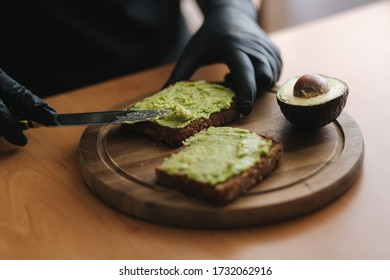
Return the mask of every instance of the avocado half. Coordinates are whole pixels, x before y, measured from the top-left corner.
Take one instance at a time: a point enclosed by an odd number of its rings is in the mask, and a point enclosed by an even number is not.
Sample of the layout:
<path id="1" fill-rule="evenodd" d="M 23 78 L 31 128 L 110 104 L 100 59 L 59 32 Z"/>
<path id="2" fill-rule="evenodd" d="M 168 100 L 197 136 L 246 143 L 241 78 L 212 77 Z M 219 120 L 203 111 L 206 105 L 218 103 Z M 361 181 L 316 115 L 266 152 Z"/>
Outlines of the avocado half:
<path id="1" fill-rule="evenodd" d="M 289 79 L 281 86 L 277 92 L 277 101 L 283 114 L 291 123 L 300 128 L 307 129 L 314 129 L 322 127 L 334 121 L 341 113 L 346 104 L 349 91 L 347 84 L 339 79 L 318 74 L 309 74 L 298 77 L 293 77 Z"/>

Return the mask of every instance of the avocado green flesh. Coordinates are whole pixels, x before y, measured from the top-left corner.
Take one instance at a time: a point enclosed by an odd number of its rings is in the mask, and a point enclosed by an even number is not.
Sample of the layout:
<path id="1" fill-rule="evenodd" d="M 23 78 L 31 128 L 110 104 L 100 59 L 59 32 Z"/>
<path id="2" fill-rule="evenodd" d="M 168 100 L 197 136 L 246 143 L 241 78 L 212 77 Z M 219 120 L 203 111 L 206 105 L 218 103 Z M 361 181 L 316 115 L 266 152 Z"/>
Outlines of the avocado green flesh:
<path id="1" fill-rule="evenodd" d="M 328 81 L 330 90 L 326 93 L 321 94 L 314 97 L 307 97 L 309 98 L 301 97 L 297 97 L 293 95 L 293 89 L 295 84 L 299 77 L 295 77 L 291 78 L 284 84 L 280 88 L 277 93 L 278 100 L 287 104 L 298 106 L 313 106 L 325 103 L 338 97 L 345 93 L 347 89 L 347 85 L 343 82 L 335 78 L 325 76 L 321 75 L 323 77 Z"/>
<path id="2" fill-rule="evenodd" d="M 232 104 L 235 93 L 229 89 L 221 85 L 202 81 L 196 81 L 192 82 L 186 81 L 178 82 L 143 100 L 137 103 L 129 109 L 135 110 L 154 109 L 168 109 L 173 111 L 161 119 L 152 120 L 162 126 L 177 128 L 184 127 L 193 121 L 201 118 L 208 119 L 212 113 L 220 112 L 221 110 L 228 109 Z"/>
<path id="3" fill-rule="evenodd" d="M 170 175 L 186 175 L 189 179 L 208 184 L 213 186 L 226 181 L 233 176 L 239 174 L 253 166 L 259 161 L 261 157 L 268 155 L 271 149 L 272 141 L 261 137 L 255 133 L 240 128 L 224 127 L 211 127 L 208 129 L 200 132 L 196 135 L 189 138 L 184 142 L 185 149 L 165 160 L 160 168 Z"/>

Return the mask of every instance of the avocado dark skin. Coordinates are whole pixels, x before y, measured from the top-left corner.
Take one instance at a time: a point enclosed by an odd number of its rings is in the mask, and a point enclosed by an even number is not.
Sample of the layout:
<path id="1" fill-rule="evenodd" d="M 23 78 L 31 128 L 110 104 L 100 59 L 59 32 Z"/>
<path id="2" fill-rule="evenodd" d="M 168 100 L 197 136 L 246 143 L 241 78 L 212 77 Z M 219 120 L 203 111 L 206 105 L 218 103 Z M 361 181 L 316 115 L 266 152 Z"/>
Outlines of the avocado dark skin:
<path id="1" fill-rule="evenodd" d="M 283 114 L 287 120 L 297 127 L 302 129 L 309 130 L 317 129 L 326 125 L 334 121 L 340 115 L 346 104 L 349 91 L 348 86 L 343 81 L 333 78 L 317 74 L 313 75 L 307 74 L 298 78 L 291 79 L 281 86 L 277 94 L 277 102 Z M 301 90 L 305 93 L 297 97 L 296 92 Z M 326 83 L 321 79 L 326 79 Z M 307 85 L 311 86 L 309 89 Z M 321 95 L 320 99 L 317 97 Z"/>

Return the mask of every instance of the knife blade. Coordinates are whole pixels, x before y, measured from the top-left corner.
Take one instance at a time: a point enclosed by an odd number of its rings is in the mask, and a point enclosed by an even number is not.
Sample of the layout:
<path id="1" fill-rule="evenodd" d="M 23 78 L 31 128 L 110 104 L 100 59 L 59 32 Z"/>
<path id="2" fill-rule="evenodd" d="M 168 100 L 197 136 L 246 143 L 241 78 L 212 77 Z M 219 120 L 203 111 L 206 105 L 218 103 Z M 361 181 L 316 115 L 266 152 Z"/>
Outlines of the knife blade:
<path id="1" fill-rule="evenodd" d="M 171 112 L 171 110 L 122 110 L 118 111 L 113 111 L 91 112 L 79 113 L 61 114 L 57 114 L 57 120 L 58 124 L 48 125 L 43 124 L 30 120 L 21 120 L 19 121 L 23 128 L 23 129 L 45 127 L 77 126 L 101 125 L 108 124 L 120 124 L 128 122 L 132 123 L 155 120 L 163 117 Z"/>

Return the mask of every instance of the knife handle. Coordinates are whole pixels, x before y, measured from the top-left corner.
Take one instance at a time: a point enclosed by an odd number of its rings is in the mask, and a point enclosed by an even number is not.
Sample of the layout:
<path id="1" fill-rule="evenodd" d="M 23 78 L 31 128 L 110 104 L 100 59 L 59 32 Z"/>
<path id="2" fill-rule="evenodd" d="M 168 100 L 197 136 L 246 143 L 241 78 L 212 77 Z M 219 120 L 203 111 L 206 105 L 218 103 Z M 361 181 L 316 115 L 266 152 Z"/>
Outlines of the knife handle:
<path id="1" fill-rule="evenodd" d="M 20 120 L 19 122 L 22 127 L 23 130 L 25 130 L 30 128 L 34 128 L 45 127 L 45 125 L 40 123 L 34 122 L 36 121 L 26 120 Z"/>

